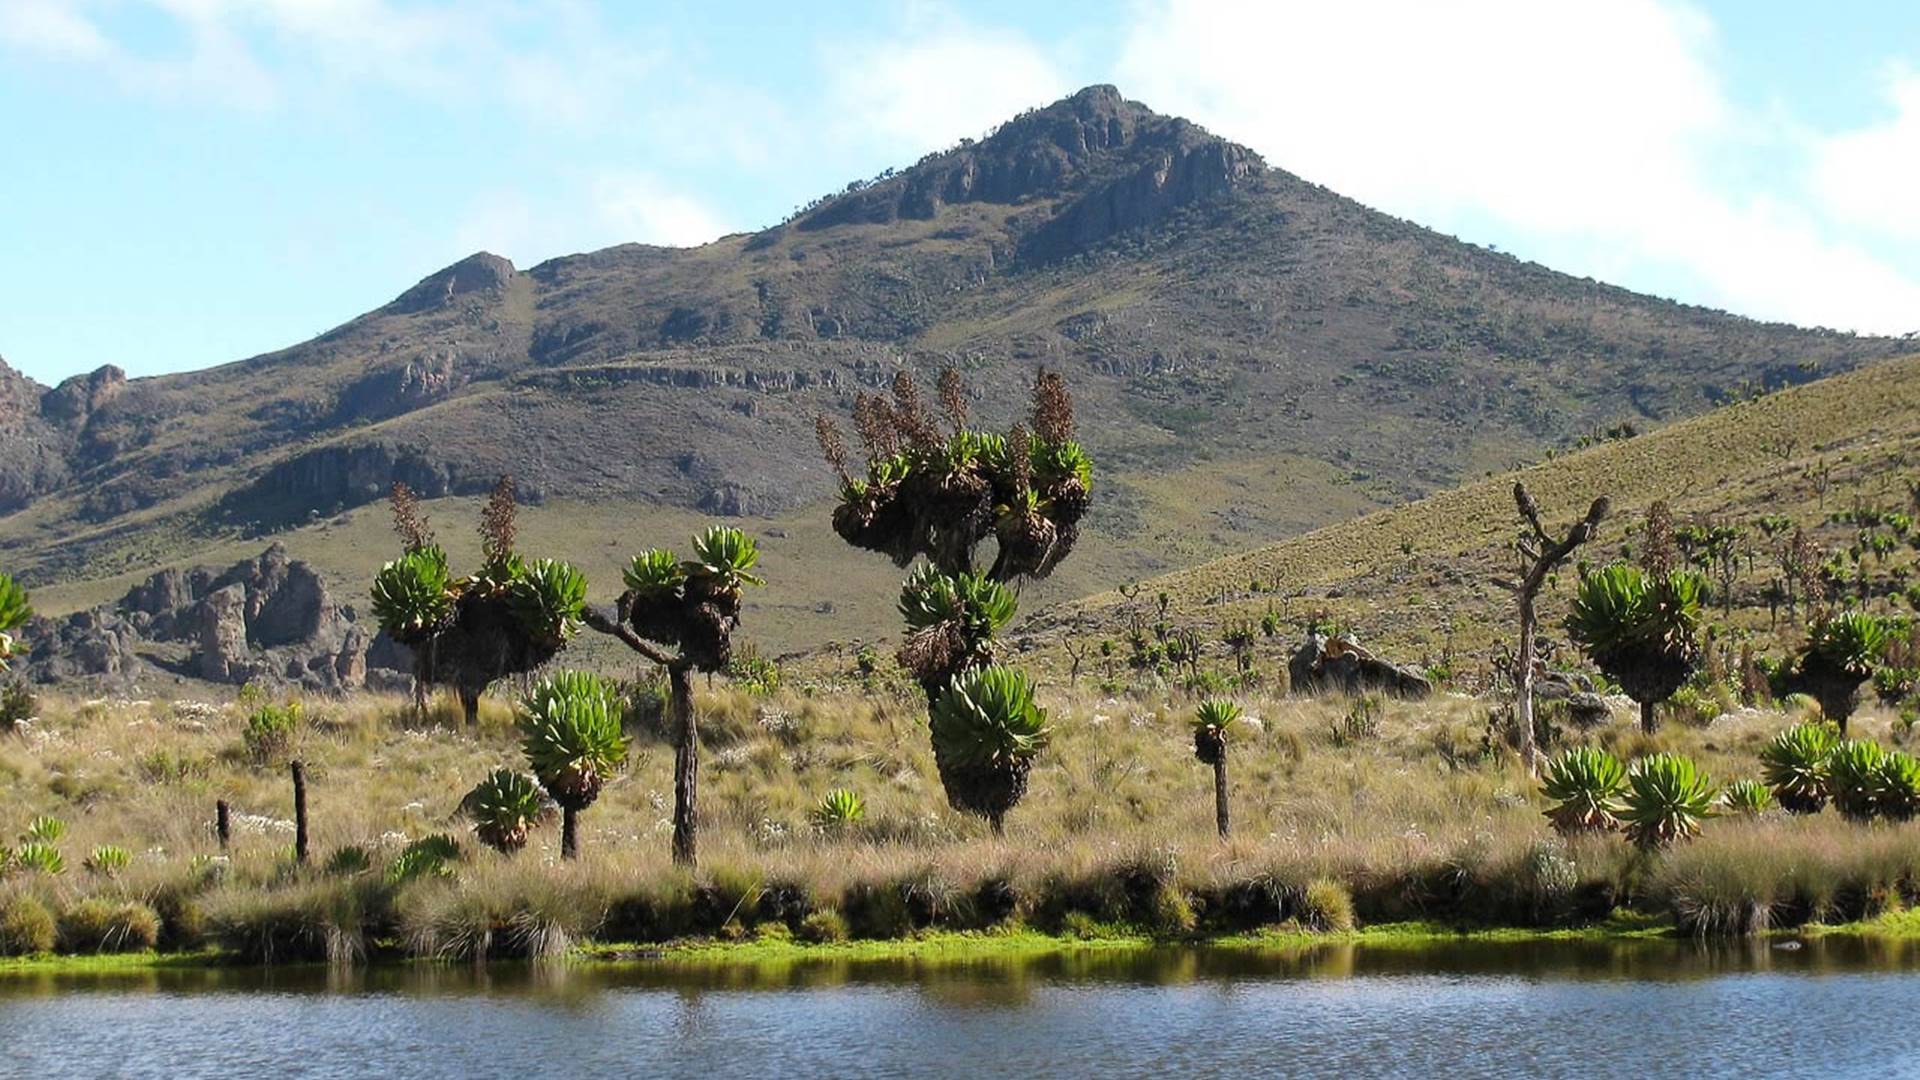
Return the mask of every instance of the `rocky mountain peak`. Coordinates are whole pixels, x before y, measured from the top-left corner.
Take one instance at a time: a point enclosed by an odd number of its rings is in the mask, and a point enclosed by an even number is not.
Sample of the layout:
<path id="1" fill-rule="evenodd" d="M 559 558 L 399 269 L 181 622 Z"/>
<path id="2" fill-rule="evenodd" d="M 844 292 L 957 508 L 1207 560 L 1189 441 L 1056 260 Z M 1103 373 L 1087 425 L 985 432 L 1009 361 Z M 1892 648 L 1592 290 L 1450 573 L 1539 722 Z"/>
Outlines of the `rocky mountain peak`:
<path id="1" fill-rule="evenodd" d="M 41 397 L 39 404 L 41 414 L 53 423 L 70 426 L 81 426 L 92 414 L 110 404 L 124 390 L 127 380 L 126 372 L 116 365 L 104 365 L 87 374 L 69 377 Z"/>
<path id="2" fill-rule="evenodd" d="M 402 312 L 426 311 L 441 306 L 462 295 L 503 290 L 517 271 L 509 259 L 481 250 L 429 276 L 399 296 L 389 307 Z"/>
<path id="3" fill-rule="evenodd" d="M 1114 231 L 1150 224 L 1175 207 L 1226 193 L 1264 166 L 1258 155 L 1182 119 L 1161 116 L 1109 85 L 1096 85 L 1008 121 L 986 137 L 925 158 L 911 168 L 850 189 L 802 216 L 795 224 L 803 231 L 857 223 L 878 224 L 903 218 L 932 219 L 947 205 L 974 202 L 1014 205 L 1048 200 L 1058 204 L 1056 220 L 1047 222 L 1027 254 L 1048 258 L 1068 253 L 1063 247 L 1096 242 Z"/>

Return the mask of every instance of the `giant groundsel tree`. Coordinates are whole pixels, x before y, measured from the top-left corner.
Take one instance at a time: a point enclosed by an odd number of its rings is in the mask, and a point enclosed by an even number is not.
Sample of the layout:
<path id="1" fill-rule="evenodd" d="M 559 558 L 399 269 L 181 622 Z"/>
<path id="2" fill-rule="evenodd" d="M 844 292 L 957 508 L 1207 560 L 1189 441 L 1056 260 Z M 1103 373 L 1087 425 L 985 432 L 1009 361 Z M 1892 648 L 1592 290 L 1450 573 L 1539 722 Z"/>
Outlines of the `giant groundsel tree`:
<path id="1" fill-rule="evenodd" d="M 714 672 L 726 667 L 732 656 L 732 633 L 739 625 L 744 586 L 764 584 L 752 571 L 760 556 L 754 540 L 737 528 L 715 526 L 692 539 L 693 557 L 684 560 L 668 549 L 651 549 L 633 557 L 624 575 L 625 588 L 611 613 L 589 608 L 583 617 L 591 628 L 613 636 L 666 671 L 669 682 L 669 726 L 675 737 L 675 796 L 673 858 L 681 865 L 697 863 L 698 802 L 698 731 L 692 696 L 691 672 Z"/>
<path id="2" fill-rule="evenodd" d="M 1579 582 L 1567 624 L 1570 636 L 1584 648 L 1589 658 L 1641 706 L 1642 729 L 1650 734 L 1656 729 L 1655 706 L 1673 695 L 1692 675 L 1700 660 L 1699 625 L 1705 579 L 1693 571 L 1676 569 L 1657 575 L 1630 564 L 1616 563 L 1585 574 Z"/>
<path id="3" fill-rule="evenodd" d="M 984 817 L 996 833 L 1025 790 L 1033 759 L 1047 742 L 1047 723 L 1025 675 L 995 664 L 994 636 L 1015 614 L 1014 582 L 1046 577 L 1072 552 L 1091 495 L 1091 462 L 1074 436 L 1072 400 L 1060 375 L 1042 371 L 1034 383 L 1031 416 L 1004 435 L 970 426 L 967 390 L 955 371 L 943 372 L 938 387 L 940 418 L 928 407 L 909 373 L 897 374 L 889 395 L 858 395 L 854 420 L 867 457 L 859 476 L 850 469 L 847 446 L 835 423 L 823 417 L 816 423 L 821 449 L 840 480 L 840 500 L 833 514 L 833 528 L 850 545 L 886 555 L 903 569 L 924 560 L 903 583 L 899 605 L 908 630 L 897 657 L 927 695 L 936 766 L 952 807 Z M 980 548 L 991 537 L 995 542 L 992 560 L 981 566 Z"/>
<path id="4" fill-rule="evenodd" d="M 372 586 L 372 611 L 384 632 L 414 651 L 416 676 L 423 697 L 428 686 L 446 685 L 456 692 L 469 725 L 476 723 L 480 696 L 496 680 L 533 671 L 551 660 L 579 628 L 585 605 L 586 583 L 582 574 L 567 563 L 549 559 L 526 561 L 515 551 L 515 494 L 511 477 L 501 477 L 481 515 L 482 567 L 473 574 L 456 578 L 405 483 L 395 485 L 392 497 L 396 526 L 405 546 L 401 557 L 382 566 Z"/>

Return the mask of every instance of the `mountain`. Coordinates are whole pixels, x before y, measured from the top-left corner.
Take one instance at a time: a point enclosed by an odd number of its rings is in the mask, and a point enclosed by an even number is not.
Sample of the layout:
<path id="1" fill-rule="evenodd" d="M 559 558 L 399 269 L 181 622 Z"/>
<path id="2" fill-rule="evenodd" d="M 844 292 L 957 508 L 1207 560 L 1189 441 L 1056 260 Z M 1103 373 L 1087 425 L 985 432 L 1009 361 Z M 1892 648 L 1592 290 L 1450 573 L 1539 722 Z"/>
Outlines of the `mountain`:
<path id="1" fill-rule="evenodd" d="M 759 601 L 768 642 L 782 646 L 871 631 L 893 571 L 840 547 L 820 524 L 832 483 L 813 446 L 812 416 L 847 413 L 857 390 L 884 385 L 897 370 L 963 369 L 988 421 L 1007 422 L 1039 366 L 1068 374 L 1101 489 L 1082 552 L 1038 598 L 1068 598 L 1444 489 L 1611 426 L 1657 427 L 1752 390 L 1798 383 L 1895 354 L 1896 342 L 1752 321 L 1567 276 L 1385 216 L 1270 165 L 1250 150 L 1094 86 L 953 148 L 816 202 L 779 226 L 685 250 L 628 244 L 522 269 L 482 252 L 429 276 L 385 306 L 284 351 L 191 373 L 130 380 L 111 366 L 48 389 L 0 370 L 0 563 L 40 587 L 43 604 L 76 606 L 114 593 L 142 572 L 216 552 L 228 562 L 255 554 L 268 533 L 357 591 L 391 544 L 379 536 L 377 501 L 397 478 L 433 498 L 473 496 L 510 471 L 530 501 L 529 536 L 549 534 L 556 552 L 606 572 L 641 542 L 681 537 L 703 516 L 745 517 L 793 572 Z"/>

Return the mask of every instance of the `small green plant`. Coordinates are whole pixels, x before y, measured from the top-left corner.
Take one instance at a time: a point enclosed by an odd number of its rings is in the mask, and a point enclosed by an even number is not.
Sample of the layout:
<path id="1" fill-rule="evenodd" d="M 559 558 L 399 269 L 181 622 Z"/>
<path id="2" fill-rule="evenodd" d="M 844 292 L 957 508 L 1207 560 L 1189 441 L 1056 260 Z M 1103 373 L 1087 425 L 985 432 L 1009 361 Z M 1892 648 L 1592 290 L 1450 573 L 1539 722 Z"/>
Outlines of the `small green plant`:
<path id="1" fill-rule="evenodd" d="M 1870 740 L 1851 739 L 1837 745 L 1828 761 L 1832 801 L 1836 810 L 1849 820 L 1857 822 L 1871 821 L 1877 811 L 1877 797 L 1885 754 L 1878 744 Z"/>
<path id="2" fill-rule="evenodd" d="M 1771 790 L 1763 783 L 1750 779 L 1739 779 L 1728 784 L 1721 793 L 1721 803 L 1728 813 L 1739 816 L 1756 816 L 1774 808 L 1775 801 Z"/>
<path id="3" fill-rule="evenodd" d="M 828 792 L 810 814 L 815 829 L 824 835 L 837 836 L 842 834 L 865 818 L 865 805 L 856 793 L 849 789 L 836 789 Z"/>
<path id="4" fill-rule="evenodd" d="M 1356 698 L 1343 718 L 1329 725 L 1329 736 L 1335 746 L 1344 747 L 1373 739 L 1378 736 L 1381 717 L 1384 711 L 1384 697 L 1376 693 L 1368 693 Z"/>
<path id="5" fill-rule="evenodd" d="M 67 827 L 65 821 L 50 815 L 39 815 L 32 819 L 22 835 L 22 841 L 55 844 L 64 837 Z"/>
<path id="6" fill-rule="evenodd" d="M 289 702 L 283 706 L 264 705 L 256 709 L 248 716 L 243 733 L 243 742 L 248 755 L 256 764 L 267 765 L 283 761 L 291 751 L 294 739 L 303 715 L 302 706 L 297 702 Z"/>
<path id="7" fill-rule="evenodd" d="M 451 876 L 453 872 L 452 864 L 459 861 L 461 854 L 457 841 L 449 835 L 442 833 L 423 837 L 408 844 L 387 867 L 385 875 L 388 884 L 399 885 L 423 877 L 438 877 Z"/>
<path id="8" fill-rule="evenodd" d="M 1715 793 L 1711 783 L 1690 758 L 1664 751 L 1636 760 L 1628 771 L 1622 818 L 1627 836 L 1641 849 L 1655 849 L 1696 835 L 1705 819 L 1713 816 Z"/>
<path id="9" fill-rule="evenodd" d="M 1839 739 L 1837 729 L 1828 723 L 1799 723 L 1778 733 L 1760 753 L 1763 777 L 1781 807 L 1793 814 L 1811 814 L 1819 812 L 1831 798 L 1830 779 L 1830 759 Z"/>
<path id="10" fill-rule="evenodd" d="M 474 823 L 475 834 L 483 843 L 505 854 L 516 852 L 525 846 L 533 829 L 549 816 L 548 804 L 535 780 L 523 773 L 503 768 L 496 769 L 472 789 L 462 802 L 462 810 Z"/>
<path id="11" fill-rule="evenodd" d="M 331 876 L 350 877 L 365 873 L 373 867 L 373 853 L 363 845 L 349 844 L 336 849 L 329 855 L 324 867 L 325 873 Z"/>
<path id="12" fill-rule="evenodd" d="M 65 863 L 61 852 L 49 842 L 38 840 L 28 840 L 13 850 L 11 864 L 20 870 L 52 876 L 64 873 Z"/>
<path id="13" fill-rule="evenodd" d="M 125 870 L 131 864 L 131 855 L 126 848 L 113 845 L 99 845 L 94 847 L 85 860 L 84 865 L 89 872 L 105 876 L 113 876 Z"/>
<path id="14" fill-rule="evenodd" d="M 1542 792 L 1553 804 L 1544 812 L 1554 828 L 1562 834 L 1610 830 L 1618 826 L 1622 805 L 1620 797 L 1626 783 L 1626 769 L 1613 754 L 1599 748 L 1575 747 L 1549 762 L 1542 781 Z"/>

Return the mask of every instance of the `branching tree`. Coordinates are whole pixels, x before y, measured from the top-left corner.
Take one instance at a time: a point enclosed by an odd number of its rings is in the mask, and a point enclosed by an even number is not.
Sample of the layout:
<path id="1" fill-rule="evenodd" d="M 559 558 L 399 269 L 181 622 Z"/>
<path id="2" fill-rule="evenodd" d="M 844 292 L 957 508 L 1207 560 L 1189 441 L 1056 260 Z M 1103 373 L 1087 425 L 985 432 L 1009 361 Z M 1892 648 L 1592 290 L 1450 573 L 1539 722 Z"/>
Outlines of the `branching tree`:
<path id="1" fill-rule="evenodd" d="M 514 550 L 515 495 L 511 477 L 502 476 L 482 514 L 483 567 L 471 576 L 453 578 L 445 552 L 435 543 L 409 487 L 396 483 L 392 495 L 396 527 L 406 548 L 401 558 L 383 565 L 372 586 L 372 609 L 378 623 L 391 637 L 413 649 L 422 705 L 428 686 L 447 685 L 458 695 L 469 727 L 477 723 L 479 696 L 496 680 L 533 671 L 551 660 L 579 628 L 585 603 L 586 583 L 582 574 L 567 563 L 548 559 L 526 562 Z"/>
<path id="2" fill-rule="evenodd" d="M 1035 381 L 1031 418 L 1003 436 L 969 427 L 966 389 L 956 372 L 941 375 L 938 396 L 945 426 L 928 411 L 911 376 L 899 373 L 888 396 L 859 394 L 853 420 L 866 452 L 864 476 L 852 475 L 845 441 L 835 424 L 822 416 L 816 424 L 820 448 L 840 480 L 840 501 L 833 514 L 835 532 L 854 547 L 882 553 L 904 568 L 924 559 L 903 585 L 900 602 L 908 633 L 897 656 L 920 685 L 928 701 L 936 763 L 951 806 L 986 817 L 996 834 L 1024 789 L 1033 757 L 1046 742 L 1045 714 L 1032 704 L 1030 683 L 1016 672 L 994 667 L 994 636 L 1014 615 L 1013 582 L 1046 577 L 1072 551 L 1091 492 L 1091 462 L 1075 439 L 1072 403 L 1062 377 L 1043 371 Z M 982 572 L 977 549 L 990 537 L 997 541 L 994 557 Z"/>
<path id="3" fill-rule="evenodd" d="M 1514 547 L 1522 561 L 1519 580 L 1495 582 L 1515 595 L 1519 622 L 1519 637 L 1515 660 L 1515 711 L 1521 758 L 1530 776 L 1537 772 L 1538 756 L 1535 735 L 1533 691 L 1537 650 L 1537 597 L 1553 572 L 1577 548 L 1591 539 L 1610 507 L 1605 495 L 1593 501 L 1585 517 L 1557 539 L 1545 529 L 1537 504 L 1522 482 L 1515 482 L 1513 493 L 1524 527 Z"/>
<path id="4" fill-rule="evenodd" d="M 651 549 L 633 558 L 624 575 L 625 589 L 610 612 L 590 607 L 583 614 L 588 627 L 614 637 L 667 672 L 669 683 L 669 727 L 675 737 L 675 795 L 673 857 L 678 865 L 697 865 L 698 728 L 692 697 L 691 673 L 722 671 L 732 657 L 732 632 L 738 627 L 744 586 L 765 583 L 751 572 L 760 557 L 754 540 L 737 528 L 714 526 L 692 540 L 694 557 L 683 561 L 667 549 Z"/>

